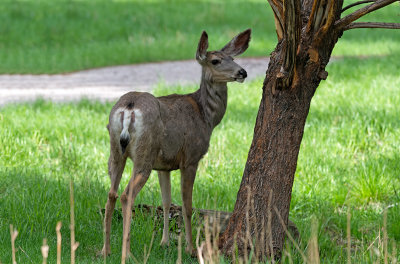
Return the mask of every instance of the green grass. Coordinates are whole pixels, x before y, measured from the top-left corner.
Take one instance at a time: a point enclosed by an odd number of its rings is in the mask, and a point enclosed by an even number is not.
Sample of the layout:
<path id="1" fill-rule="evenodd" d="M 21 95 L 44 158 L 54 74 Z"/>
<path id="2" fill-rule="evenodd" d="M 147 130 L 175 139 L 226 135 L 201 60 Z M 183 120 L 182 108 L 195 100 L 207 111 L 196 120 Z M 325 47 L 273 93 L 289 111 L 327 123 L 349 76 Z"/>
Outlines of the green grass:
<path id="1" fill-rule="evenodd" d="M 376 255 L 367 249 L 380 233 L 381 237 L 372 245 L 382 253 L 382 242 L 383 211 L 386 206 L 395 205 L 388 210 L 388 230 L 390 250 L 392 241 L 400 248 L 400 144 L 400 96 L 399 55 L 388 57 L 361 59 L 345 59 L 331 63 L 328 67 L 329 77 L 318 89 L 312 104 L 304 135 L 293 190 L 290 217 L 298 226 L 302 239 L 300 247 L 305 250 L 310 236 L 311 219 L 315 217 L 319 222 L 318 237 L 322 263 L 342 263 L 346 261 L 346 215 L 349 207 L 352 214 L 352 263 L 372 263 Z M 104 207 L 110 182 L 107 176 L 108 136 L 106 129 L 107 115 L 112 105 L 86 101 L 75 104 L 56 104 L 40 101 L 32 104 L 10 105 L 0 109 L 0 258 L 1 262 L 6 263 L 11 260 L 9 224 L 13 224 L 19 232 L 16 243 L 18 263 L 41 262 L 40 249 L 42 239 L 46 237 L 50 246 L 49 262 L 55 263 L 55 249 L 56 241 L 55 228 L 57 221 L 62 221 L 63 249 L 63 263 L 69 262 L 69 180 L 73 177 L 75 185 L 76 238 L 80 243 L 77 253 L 77 263 L 103 263 L 95 255 L 102 245 L 102 217 L 99 209 Z M 222 123 L 215 129 L 208 154 L 202 160 L 195 183 L 193 203 L 194 207 L 232 211 L 253 133 L 253 128 L 261 93 L 262 79 L 250 83 L 240 84 L 230 84 L 228 109 Z M 138 214 L 132 225 L 132 252 L 141 261 L 144 247 L 149 245 L 152 233 L 156 229 L 156 236 L 149 263 L 174 263 L 177 258 L 176 238 L 172 238 L 171 245 L 167 250 L 159 247 L 162 231 L 162 221 L 153 222 L 153 218 Z M 161 200 L 157 177 L 153 174 L 137 199 L 137 203 L 161 205 Z M 121 243 L 122 222 L 115 217 L 113 221 L 111 242 L 113 253 L 107 263 L 119 263 Z M 174 172 L 172 178 L 172 202 L 180 205 L 179 174 Z M 155 92 L 159 95 L 175 92 L 192 92 L 196 87 L 161 87 Z M 127 183 L 133 165 L 129 162 L 123 176 L 120 193 Z M 292 245 L 291 253 L 295 263 L 301 262 L 301 258 Z M 185 254 L 183 262 L 188 263 L 193 261 Z"/>
<path id="2" fill-rule="evenodd" d="M 271 10 L 265 0 L 242 1 L 238 0 L 198 0 L 194 1 L 180 0 L 127 0 L 123 1 L 99 0 L 64 1 L 44 0 L 35 0 L 15 1 L 5 0 L 0 2 L 0 73 L 52 73 L 67 72 L 96 67 L 155 61 L 187 59 L 193 59 L 199 38 L 202 30 L 207 30 L 210 37 L 210 48 L 219 49 L 232 37 L 247 28 L 253 28 L 253 33 L 250 47 L 244 56 L 268 56 L 275 47 L 277 39 Z M 384 55 L 400 52 L 400 32 L 395 30 L 379 30 L 357 29 L 346 32 L 335 49 L 334 55 Z M 397 22 L 399 17 L 400 9 L 397 3 L 389 7 L 367 16 L 364 20 Z"/>

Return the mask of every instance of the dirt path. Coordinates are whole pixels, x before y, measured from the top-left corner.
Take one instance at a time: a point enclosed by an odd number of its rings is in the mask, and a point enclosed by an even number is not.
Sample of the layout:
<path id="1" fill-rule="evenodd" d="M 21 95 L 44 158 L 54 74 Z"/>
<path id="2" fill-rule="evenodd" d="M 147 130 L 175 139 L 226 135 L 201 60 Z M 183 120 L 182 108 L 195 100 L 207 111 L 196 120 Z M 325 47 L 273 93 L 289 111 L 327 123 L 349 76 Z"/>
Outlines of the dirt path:
<path id="1" fill-rule="evenodd" d="M 85 98 L 103 101 L 115 100 L 128 91 L 134 90 L 151 92 L 160 82 L 170 85 L 181 84 L 194 84 L 199 83 L 201 69 L 195 60 L 190 60 L 186 61 L 180 61 L 142 64 L 101 68 L 82 71 L 68 74 L 46 75 L 0 75 L 0 105 L 4 105 L 9 103 L 33 101 L 40 98 L 57 102 L 73 101 Z M 243 58 L 235 60 L 248 71 L 248 77 L 247 81 L 265 74 L 269 60 L 269 58 Z"/>

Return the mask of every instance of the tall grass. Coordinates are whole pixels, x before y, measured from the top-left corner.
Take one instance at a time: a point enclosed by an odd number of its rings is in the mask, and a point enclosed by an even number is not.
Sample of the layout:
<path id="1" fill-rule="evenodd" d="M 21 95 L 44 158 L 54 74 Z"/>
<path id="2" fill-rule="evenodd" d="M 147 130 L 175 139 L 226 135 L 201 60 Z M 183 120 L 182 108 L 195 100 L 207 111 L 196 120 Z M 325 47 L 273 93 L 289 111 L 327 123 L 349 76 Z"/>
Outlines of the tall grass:
<path id="1" fill-rule="evenodd" d="M 100 0 L 82 0 L 78 1 L 56 0 L 32 0 L 20 1 L 2 0 L 0 4 L 0 73 L 52 73 L 67 72 L 96 67 L 165 60 L 194 59 L 196 45 L 203 29 L 209 31 L 211 48 L 216 49 L 221 48 L 227 40 L 247 28 L 253 28 L 251 45 L 244 56 L 268 56 L 274 48 L 277 42 L 272 11 L 265 0 L 253 0 L 249 1 L 235 0 L 126 0 L 122 1 Z M 384 55 L 400 51 L 400 35 L 399 31 L 360 29 L 345 32 L 334 51 L 334 55 Z M 398 5 L 394 5 L 368 15 L 365 20 L 397 22 L 400 11 Z"/>

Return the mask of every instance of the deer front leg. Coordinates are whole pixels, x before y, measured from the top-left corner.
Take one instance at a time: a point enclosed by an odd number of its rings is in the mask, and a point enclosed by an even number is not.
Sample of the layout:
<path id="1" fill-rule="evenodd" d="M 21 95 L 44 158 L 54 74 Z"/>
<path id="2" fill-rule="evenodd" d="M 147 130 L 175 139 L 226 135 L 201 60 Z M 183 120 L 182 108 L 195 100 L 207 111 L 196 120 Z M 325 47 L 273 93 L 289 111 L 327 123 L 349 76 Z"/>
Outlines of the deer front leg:
<path id="1" fill-rule="evenodd" d="M 132 176 L 126 188 L 121 196 L 121 200 L 123 215 L 123 230 L 122 253 L 122 263 L 125 263 L 126 256 L 130 256 L 130 226 L 132 218 L 132 206 L 136 197 L 139 192 L 143 187 L 147 181 L 149 177 L 151 170 L 136 170 L 135 168 L 134 176 Z"/>
<path id="2" fill-rule="evenodd" d="M 161 190 L 163 207 L 164 224 L 163 231 L 162 239 L 160 244 L 164 246 L 168 245 L 169 243 L 169 212 L 171 204 L 171 189 L 170 176 L 170 172 L 158 171 L 158 177 Z"/>
<path id="3" fill-rule="evenodd" d="M 121 178 L 122 174 L 126 161 L 127 160 L 122 158 L 115 160 L 111 156 L 108 163 L 110 179 L 111 179 L 111 186 L 110 190 L 108 194 L 108 199 L 105 208 L 104 229 L 105 235 L 105 239 L 103 247 L 101 253 L 103 255 L 108 255 L 111 253 L 110 242 L 111 227 L 112 217 L 115 206 L 116 200 L 118 197 L 117 193 Z"/>
<path id="4" fill-rule="evenodd" d="M 191 226 L 192 206 L 192 194 L 193 186 L 196 174 L 197 164 L 185 168 L 181 168 L 181 192 L 183 204 L 182 208 L 182 212 L 185 228 L 185 236 L 187 244 L 186 248 L 186 252 L 194 256 L 194 250 L 192 242 L 192 230 Z"/>

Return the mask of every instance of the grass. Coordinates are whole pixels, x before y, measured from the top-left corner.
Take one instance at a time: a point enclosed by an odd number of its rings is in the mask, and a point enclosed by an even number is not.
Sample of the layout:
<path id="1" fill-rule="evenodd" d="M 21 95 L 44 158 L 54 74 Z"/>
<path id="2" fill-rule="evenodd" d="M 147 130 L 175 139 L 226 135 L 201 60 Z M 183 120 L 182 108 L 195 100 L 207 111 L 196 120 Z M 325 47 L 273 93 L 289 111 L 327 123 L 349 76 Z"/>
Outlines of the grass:
<path id="1" fill-rule="evenodd" d="M 87 0 L 75 1 L 33 0 L 17 1 L 5 0 L 0 2 L 0 73 L 59 73 L 104 66 L 168 60 L 193 59 L 199 38 L 202 30 L 207 30 L 210 36 L 211 49 L 221 48 L 230 38 L 247 28 L 253 28 L 252 42 L 245 56 L 268 56 L 275 46 L 277 41 L 271 9 L 265 0 L 234 1 L 220 0 L 198 0 L 194 1 L 180 0 Z M 357 29 L 345 33 L 334 51 L 334 55 L 386 55 L 400 51 L 400 33 L 395 30 L 379 30 Z M 400 12 L 397 3 L 369 15 L 363 20 L 397 22 Z"/>
<path id="2" fill-rule="evenodd" d="M 393 242 L 399 250 L 400 244 L 400 144 L 400 108 L 399 78 L 400 56 L 394 56 L 363 59 L 345 59 L 333 62 L 328 67 L 329 77 L 318 89 L 312 104 L 305 131 L 294 183 L 290 217 L 298 226 L 302 239 L 299 246 L 306 251 L 312 219 L 316 219 L 318 223 L 317 233 L 321 259 L 325 263 L 342 263 L 346 261 L 346 238 L 347 210 L 351 211 L 352 263 L 370 263 L 377 259 L 377 252 L 383 254 L 382 239 L 383 211 L 388 205 L 388 220 L 389 254 Z M 54 263 L 56 258 L 56 222 L 62 221 L 62 243 L 63 262 L 69 262 L 69 181 L 73 177 L 75 188 L 76 239 L 80 244 L 77 253 L 77 263 L 100 263 L 104 261 L 95 257 L 103 242 L 101 209 L 105 204 L 110 183 L 107 176 L 108 136 L 106 129 L 107 115 L 112 105 L 85 101 L 74 104 L 57 104 L 41 101 L 32 104 L 10 105 L 0 108 L 0 209 L 0 262 L 11 261 L 11 249 L 9 224 L 13 224 L 19 233 L 16 242 L 18 263 L 37 263 L 41 261 L 40 246 L 44 237 L 50 246 L 49 261 Z M 195 184 L 193 203 L 194 207 L 232 211 L 252 136 L 255 118 L 260 100 L 262 79 L 250 83 L 230 85 L 228 108 L 224 119 L 214 132 L 208 153 L 201 162 Z M 159 246 L 162 233 L 162 222 L 138 213 L 132 224 L 132 252 L 139 261 L 143 260 L 144 246 L 148 247 L 154 229 L 156 236 L 149 263 L 174 263 L 177 258 L 177 239 L 173 237 L 169 248 L 164 249 Z M 137 203 L 161 205 L 161 198 L 156 175 L 152 176 L 137 199 Z M 121 244 L 122 222 L 115 217 L 113 221 L 111 242 L 113 253 L 107 263 L 119 263 Z M 172 174 L 172 202 L 180 205 L 179 179 L 178 172 Z M 155 92 L 159 95 L 175 92 L 192 92 L 196 87 L 161 87 Z M 120 193 L 127 184 L 132 166 L 129 162 L 123 176 Z M 301 263 L 301 255 L 291 246 L 290 250 L 294 263 Z M 191 263 L 190 257 L 184 254 L 183 263 Z"/>

